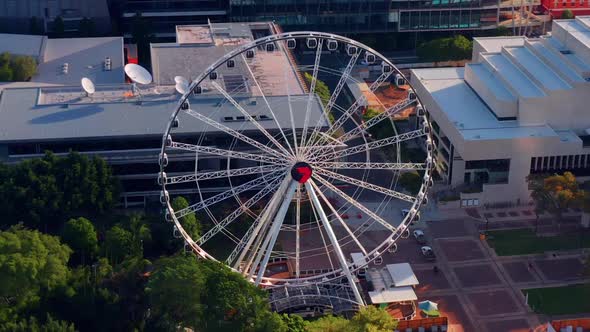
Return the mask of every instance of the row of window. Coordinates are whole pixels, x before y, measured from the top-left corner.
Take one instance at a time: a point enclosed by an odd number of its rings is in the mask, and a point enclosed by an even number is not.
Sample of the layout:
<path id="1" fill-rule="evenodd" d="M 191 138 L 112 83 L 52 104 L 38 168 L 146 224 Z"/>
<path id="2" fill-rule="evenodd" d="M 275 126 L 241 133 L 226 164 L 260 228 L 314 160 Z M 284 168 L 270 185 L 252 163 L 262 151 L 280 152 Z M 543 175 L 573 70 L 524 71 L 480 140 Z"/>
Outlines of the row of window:
<path id="1" fill-rule="evenodd" d="M 530 169 L 532 173 L 542 171 L 552 170 L 575 169 L 582 169 L 589 168 L 590 164 L 590 155 L 564 155 L 562 156 L 554 156 L 532 157 L 531 160 Z"/>

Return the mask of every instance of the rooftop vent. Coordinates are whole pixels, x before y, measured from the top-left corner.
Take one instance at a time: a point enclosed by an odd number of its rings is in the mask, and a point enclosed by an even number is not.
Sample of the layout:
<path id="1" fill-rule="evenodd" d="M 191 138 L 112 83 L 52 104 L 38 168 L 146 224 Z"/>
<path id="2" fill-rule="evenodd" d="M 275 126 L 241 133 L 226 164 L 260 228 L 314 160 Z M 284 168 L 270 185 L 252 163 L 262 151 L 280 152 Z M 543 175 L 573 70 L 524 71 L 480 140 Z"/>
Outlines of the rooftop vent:
<path id="1" fill-rule="evenodd" d="M 61 68 L 62 74 L 68 74 L 69 70 L 69 63 L 64 63 Z"/>
<path id="2" fill-rule="evenodd" d="M 104 66 L 104 71 L 111 71 L 112 69 L 112 62 L 110 57 L 105 57 Z"/>

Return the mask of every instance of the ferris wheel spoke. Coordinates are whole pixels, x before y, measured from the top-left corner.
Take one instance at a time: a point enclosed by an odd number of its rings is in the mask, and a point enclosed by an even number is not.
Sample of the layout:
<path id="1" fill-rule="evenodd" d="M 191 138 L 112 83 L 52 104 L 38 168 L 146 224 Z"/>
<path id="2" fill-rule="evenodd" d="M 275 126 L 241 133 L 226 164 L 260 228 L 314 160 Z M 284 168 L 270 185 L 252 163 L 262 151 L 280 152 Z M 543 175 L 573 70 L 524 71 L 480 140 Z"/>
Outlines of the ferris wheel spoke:
<path id="1" fill-rule="evenodd" d="M 384 195 L 393 197 L 407 202 L 414 203 L 416 199 L 412 196 L 393 190 L 373 184 L 344 175 L 320 168 L 316 168 L 314 171 L 322 175 L 338 180 L 380 193 Z"/>
<path id="2" fill-rule="evenodd" d="M 332 270 L 336 270 L 333 263 L 332 258 L 330 254 L 331 251 L 330 248 L 326 242 L 324 234 L 322 231 L 322 227 L 318 211 L 316 210 L 315 205 L 311 204 L 311 209 L 314 216 L 314 218 L 317 224 L 317 231 L 319 232 L 322 242 L 326 257 L 327 257 L 329 263 Z M 308 196 L 309 198 L 309 194 L 308 192 Z"/>
<path id="3" fill-rule="evenodd" d="M 395 144 L 412 139 L 426 135 L 426 133 L 423 129 L 419 129 L 387 138 L 382 139 L 363 144 L 360 144 L 356 146 L 326 154 L 320 156 L 317 161 L 322 161 L 330 159 L 336 159 L 348 156 L 389 145 Z"/>
<path id="4" fill-rule="evenodd" d="M 397 229 L 371 210 L 339 189 L 321 176 L 315 176 L 314 178 L 320 182 L 327 188 L 338 195 L 346 201 L 357 208 L 387 229 L 392 232 L 396 232 Z"/>
<path id="5" fill-rule="evenodd" d="M 312 182 L 312 185 L 316 191 L 317 195 L 324 201 L 324 203 L 330 210 L 334 216 L 340 223 L 364 255 L 366 256 L 368 255 L 366 250 L 348 226 L 344 221 L 337 211 L 330 202 L 325 196 L 319 189 L 315 183 L 316 182 Z"/>
<path id="6" fill-rule="evenodd" d="M 365 94 L 355 101 L 331 126 L 326 133 L 327 135 L 331 136 L 340 128 L 350 119 L 352 115 L 356 113 L 361 106 L 368 100 Z M 392 72 L 387 72 L 381 74 L 377 80 L 370 85 L 369 89 L 370 93 L 374 93 L 379 87 L 382 83 L 388 79 Z"/>
<path id="7" fill-rule="evenodd" d="M 259 285 L 265 272 L 269 260 L 272 253 L 283 222 L 291 202 L 295 193 L 296 186 L 299 185 L 297 181 L 292 180 L 288 188 L 284 198 L 268 232 L 267 236 L 268 242 L 266 239 L 260 252 L 261 254 L 266 249 L 262 262 L 258 268 L 258 274 L 254 284 Z M 256 264 L 251 268 L 251 272 L 255 271 Z"/>
<path id="8" fill-rule="evenodd" d="M 180 218 L 188 214 L 196 212 L 200 210 L 218 203 L 243 192 L 255 189 L 263 185 L 268 184 L 268 182 L 280 176 L 282 174 L 276 174 L 269 177 L 271 178 L 260 177 L 235 187 L 216 195 L 189 206 L 174 213 L 177 218 Z"/>
<path id="9" fill-rule="evenodd" d="M 300 229 L 301 207 L 301 185 L 298 185 L 296 195 L 296 226 L 295 233 L 296 239 L 295 266 L 296 278 L 300 278 Z"/>
<path id="10" fill-rule="evenodd" d="M 320 65 L 321 56 L 323 41 L 321 38 L 318 42 L 316 49 L 315 59 L 313 67 L 312 78 L 310 84 L 309 93 L 307 101 L 305 116 L 304 121 L 304 125 L 302 133 L 301 142 L 300 146 L 304 146 L 306 139 L 308 126 L 309 122 L 309 118 L 312 102 L 314 98 L 318 72 Z"/>
<path id="11" fill-rule="evenodd" d="M 283 180 L 280 186 L 270 200 L 266 207 L 254 222 L 228 257 L 226 261 L 229 265 L 234 261 L 234 268 L 238 270 L 247 253 L 251 251 L 250 257 L 241 270 L 245 275 L 252 262 L 256 250 L 250 250 L 251 247 L 256 238 L 255 248 L 260 245 L 259 240 L 266 231 L 266 228 L 269 223 L 268 221 L 275 213 L 281 198 L 284 194 L 291 179 L 287 176 Z"/>
<path id="12" fill-rule="evenodd" d="M 171 148 L 180 150 L 189 151 L 214 155 L 255 161 L 278 165 L 285 164 L 286 160 L 283 158 L 278 158 L 261 154 L 255 154 L 243 152 L 221 149 L 213 147 L 207 146 L 195 145 L 187 143 L 177 142 L 171 142 L 169 146 Z"/>
<path id="13" fill-rule="evenodd" d="M 260 191 L 258 192 L 252 197 L 245 202 L 241 204 L 239 208 L 230 214 L 212 228 L 202 236 L 196 241 L 199 245 L 203 245 L 207 241 L 213 237 L 223 229 L 224 229 L 231 223 L 239 217 L 246 212 L 255 204 L 268 194 L 278 187 L 281 179 L 278 177 L 273 180 Z"/>
<path id="14" fill-rule="evenodd" d="M 265 136 L 287 156 L 291 153 L 281 144 L 255 119 L 226 91 L 218 84 L 216 82 L 212 82 L 212 84 L 237 110 L 241 113 Z"/>
<path id="15" fill-rule="evenodd" d="M 207 180 L 231 177 L 236 176 L 248 175 L 266 173 L 270 172 L 281 171 L 285 169 L 285 166 L 271 165 L 262 165 L 264 166 L 251 167 L 234 169 L 217 171 L 209 172 L 198 172 L 195 174 L 194 172 L 187 174 L 176 176 L 166 178 L 166 184 L 188 183 L 201 180 Z"/>
<path id="16" fill-rule="evenodd" d="M 332 169 L 376 169 L 399 170 L 423 170 L 427 169 L 426 164 L 424 163 L 385 163 L 363 162 L 315 162 L 314 166 L 323 168 Z"/>
<path id="17" fill-rule="evenodd" d="M 341 136 L 340 139 L 344 142 L 357 137 L 363 132 L 367 130 L 375 125 L 381 121 L 391 117 L 395 114 L 400 112 L 416 103 L 418 101 L 415 99 L 407 99 L 395 105 L 380 113 L 366 122 L 362 125 L 357 127 Z"/>
<path id="18" fill-rule="evenodd" d="M 315 190 L 312 185 L 314 180 L 310 179 L 304 184 L 312 203 L 315 207 L 318 213 L 330 240 L 340 264 L 343 272 L 347 278 L 358 303 L 364 304 L 364 301 L 360 293 L 350 270 L 348 264 L 332 228 L 317 196 Z"/>
<path id="19" fill-rule="evenodd" d="M 243 134 L 224 125 L 223 125 L 212 119 L 195 111 L 189 109 L 184 112 L 227 134 L 237 139 L 256 147 L 270 155 L 281 158 L 286 158 L 287 156 Z"/>
<path id="20" fill-rule="evenodd" d="M 359 51 L 352 55 L 347 65 L 338 82 L 336 87 L 331 95 L 326 107 L 324 107 L 324 111 L 326 118 L 330 119 L 330 113 L 335 104 L 336 101 L 345 85 L 347 80 L 350 78 L 350 74 L 355 65 L 358 58 L 361 52 Z M 306 146 L 311 145 L 313 141 L 317 138 L 317 134 L 320 130 L 321 125 L 322 121 L 318 121 L 310 135 L 308 142 L 305 142 Z"/>
<path id="21" fill-rule="evenodd" d="M 295 155 L 295 152 L 291 146 L 282 128 L 278 121 L 276 116 L 265 95 L 258 81 L 246 59 L 243 53 L 242 54 L 243 63 L 245 64 L 248 71 L 261 95 L 261 96 L 265 103 L 270 113 L 272 118 L 276 125 L 284 140 L 291 152 L 291 155 Z"/>

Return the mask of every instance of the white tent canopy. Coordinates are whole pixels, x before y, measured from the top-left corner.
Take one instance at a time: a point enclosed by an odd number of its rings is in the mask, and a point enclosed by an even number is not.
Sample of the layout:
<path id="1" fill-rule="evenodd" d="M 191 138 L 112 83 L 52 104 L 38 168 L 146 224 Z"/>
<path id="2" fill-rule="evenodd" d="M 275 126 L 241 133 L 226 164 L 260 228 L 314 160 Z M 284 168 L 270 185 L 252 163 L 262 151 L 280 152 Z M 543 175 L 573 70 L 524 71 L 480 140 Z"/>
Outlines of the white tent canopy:
<path id="1" fill-rule="evenodd" d="M 386 266 L 387 270 L 391 276 L 393 283 L 395 287 L 411 286 L 418 285 L 419 282 L 411 267 L 409 263 L 401 263 L 397 264 L 389 264 Z"/>
<path id="2" fill-rule="evenodd" d="M 402 287 L 391 288 L 381 291 L 370 291 L 369 294 L 372 303 L 375 304 L 388 303 L 392 303 L 406 301 L 413 301 L 417 300 L 417 297 L 412 287 L 413 286 L 404 286 Z"/>

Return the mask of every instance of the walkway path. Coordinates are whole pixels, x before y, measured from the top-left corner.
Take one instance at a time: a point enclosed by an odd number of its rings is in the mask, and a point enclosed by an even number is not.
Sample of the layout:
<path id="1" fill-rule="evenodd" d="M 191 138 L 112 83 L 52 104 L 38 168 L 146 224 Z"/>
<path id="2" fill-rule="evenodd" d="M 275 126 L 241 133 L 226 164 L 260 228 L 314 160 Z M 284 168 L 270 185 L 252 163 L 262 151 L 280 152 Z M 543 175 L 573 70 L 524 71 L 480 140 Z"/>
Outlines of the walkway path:
<path id="1" fill-rule="evenodd" d="M 526 304 L 522 289 L 563 285 L 583 282 L 581 273 L 582 261 L 579 253 L 559 255 L 533 255 L 498 257 L 485 241 L 479 240 L 478 223 L 472 217 L 423 223 L 430 244 L 438 255 L 437 265 L 439 272 L 435 273 L 431 266 L 420 265 L 414 268 L 421 283 L 417 290 L 419 300 L 431 300 L 439 302 L 441 310 L 450 317 L 450 331 L 527 331 L 549 320 L 532 312 Z"/>

